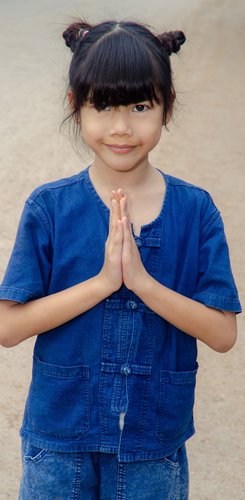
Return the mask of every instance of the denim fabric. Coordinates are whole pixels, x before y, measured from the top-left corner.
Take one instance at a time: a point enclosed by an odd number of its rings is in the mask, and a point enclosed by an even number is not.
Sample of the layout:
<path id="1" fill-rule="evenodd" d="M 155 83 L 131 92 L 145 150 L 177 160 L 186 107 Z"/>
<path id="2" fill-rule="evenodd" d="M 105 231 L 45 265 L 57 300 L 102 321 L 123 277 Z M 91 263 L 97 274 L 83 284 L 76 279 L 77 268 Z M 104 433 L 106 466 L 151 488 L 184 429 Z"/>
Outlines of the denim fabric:
<path id="1" fill-rule="evenodd" d="M 22 441 L 22 477 L 19 494 L 19 500 L 160 500 L 187 500 L 189 483 L 188 462 L 185 445 L 176 451 L 170 456 L 165 458 L 128 463 L 118 463 L 117 455 L 95 452 L 81 452 L 69 453 L 53 452 L 33 447 L 27 439 Z"/>
<path id="2" fill-rule="evenodd" d="M 123 284 L 121 288 L 87 311 L 62 325 L 37 336 L 34 348 L 32 378 L 26 403 L 20 435 L 28 438 L 33 446 L 55 452 L 96 452 L 116 454 L 121 463 L 160 459 L 173 454 L 195 431 L 193 413 L 196 379 L 198 367 L 196 339 L 173 326 L 152 310 L 132 291 Z M 0 289 L 0 298 L 14 300 L 22 303 L 58 292 L 97 275 L 103 266 L 105 246 L 109 228 L 109 210 L 93 186 L 88 167 L 78 174 L 43 185 L 35 189 L 27 199 L 21 217 L 14 246 Z M 143 263 L 148 273 L 168 288 L 211 307 L 238 313 L 241 308 L 230 264 L 229 253 L 222 218 L 209 193 L 203 189 L 159 171 L 166 185 L 165 197 L 158 218 L 141 227 L 140 235 L 134 235 Z"/>

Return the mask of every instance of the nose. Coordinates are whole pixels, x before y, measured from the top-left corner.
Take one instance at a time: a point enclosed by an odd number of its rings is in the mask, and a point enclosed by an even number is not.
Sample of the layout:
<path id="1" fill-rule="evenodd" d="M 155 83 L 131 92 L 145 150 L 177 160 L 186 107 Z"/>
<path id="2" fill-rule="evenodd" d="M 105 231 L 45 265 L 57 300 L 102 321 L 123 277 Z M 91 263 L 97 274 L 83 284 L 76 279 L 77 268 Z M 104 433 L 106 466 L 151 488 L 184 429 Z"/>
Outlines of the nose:
<path id="1" fill-rule="evenodd" d="M 127 112 L 125 112 L 118 110 L 114 110 L 114 114 L 113 112 L 112 115 L 110 127 L 110 132 L 109 130 L 110 135 L 117 135 L 121 136 L 128 135 L 132 135 L 132 128 L 130 122 L 130 117 L 129 117 Z"/>

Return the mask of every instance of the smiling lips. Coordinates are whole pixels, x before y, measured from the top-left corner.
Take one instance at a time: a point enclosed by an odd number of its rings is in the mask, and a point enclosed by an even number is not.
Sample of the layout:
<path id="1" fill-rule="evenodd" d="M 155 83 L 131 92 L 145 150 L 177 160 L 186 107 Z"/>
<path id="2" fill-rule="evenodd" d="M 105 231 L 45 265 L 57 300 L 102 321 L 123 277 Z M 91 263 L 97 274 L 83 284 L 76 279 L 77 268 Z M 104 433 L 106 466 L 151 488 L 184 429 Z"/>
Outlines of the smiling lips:
<path id="1" fill-rule="evenodd" d="M 131 151 L 135 146 L 133 146 L 126 144 L 122 145 L 118 144 L 114 144 L 112 145 L 108 144 L 107 146 L 113 151 L 117 153 L 127 153 Z"/>

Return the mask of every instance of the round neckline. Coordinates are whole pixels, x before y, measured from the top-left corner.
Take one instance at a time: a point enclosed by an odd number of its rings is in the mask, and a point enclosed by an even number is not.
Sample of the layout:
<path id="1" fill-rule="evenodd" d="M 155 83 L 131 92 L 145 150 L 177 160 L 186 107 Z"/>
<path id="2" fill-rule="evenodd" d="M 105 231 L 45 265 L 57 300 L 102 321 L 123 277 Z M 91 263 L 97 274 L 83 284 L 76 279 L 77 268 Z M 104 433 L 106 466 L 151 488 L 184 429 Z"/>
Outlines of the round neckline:
<path id="1" fill-rule="evenodd" d="M 162 218 L 165 208 L 169 190 L 168 177 L 163 171 L 156 167 L 153 167 L 160 172 L 164 179 L 165 183 L 165 193 L 160 211 L 157 217 L 152 221 L 148 223 L 141 226 L 140 233 L 139 235 L 135 235 L 133 228 L 133 224 L 131 223 L 133 235 L 137 238 L 139 238 L 150 229 L 158 224 Z M 91 165 L 90 163 L 82 172 L 90 192 L 100 206 L 106 214 L 109 221 L 110 210 L 104 202 L 98 193 L 92 181 L 89 172 Z"/>

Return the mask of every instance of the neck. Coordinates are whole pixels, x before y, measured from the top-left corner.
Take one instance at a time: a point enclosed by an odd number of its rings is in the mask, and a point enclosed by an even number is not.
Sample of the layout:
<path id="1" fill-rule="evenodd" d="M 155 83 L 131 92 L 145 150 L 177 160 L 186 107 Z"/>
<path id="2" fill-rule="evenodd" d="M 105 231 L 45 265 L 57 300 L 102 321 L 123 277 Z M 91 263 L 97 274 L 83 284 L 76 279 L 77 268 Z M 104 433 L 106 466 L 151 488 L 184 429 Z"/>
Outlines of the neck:
<path id="1" fill-rule="evenodd" d="M 95 160 L 90 167 L 89 171 L 92 180 L 94 180 L 98 183 L 103 187 L 109 191 L 116 190 L 120 187 L 124 190 L 127 191 L 140 189 L 147 184 L 148 184 L 154 173 L 155 169 L 148 161 L 141 165 L 135 167 L 130 170 L 116 170 L 104 164 L 98 164 Z"/>

